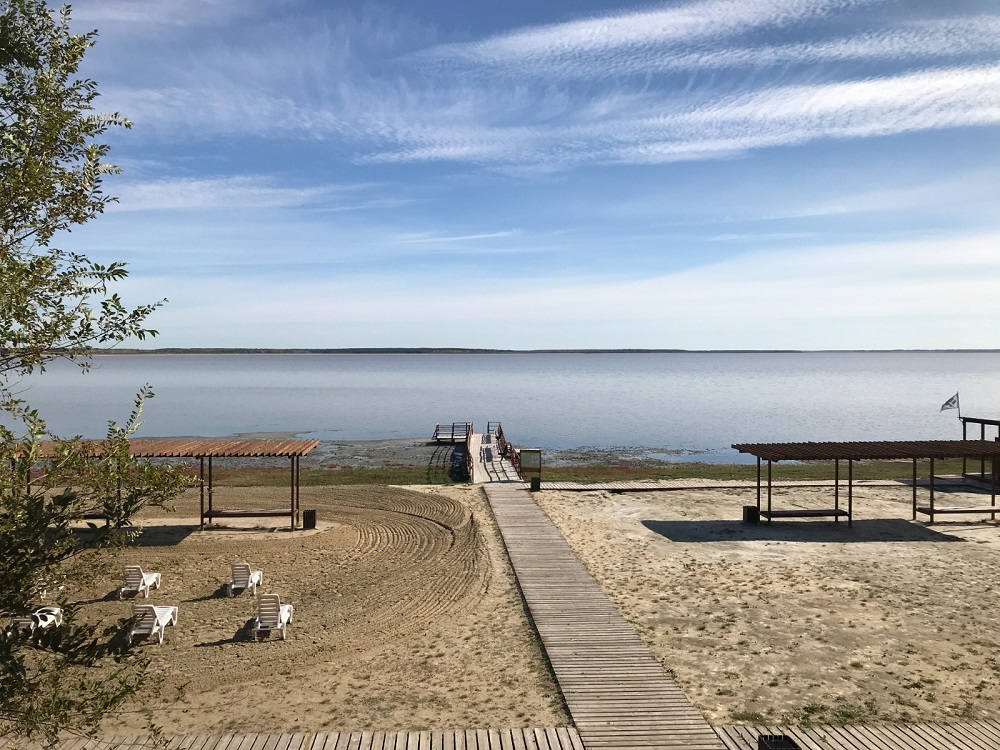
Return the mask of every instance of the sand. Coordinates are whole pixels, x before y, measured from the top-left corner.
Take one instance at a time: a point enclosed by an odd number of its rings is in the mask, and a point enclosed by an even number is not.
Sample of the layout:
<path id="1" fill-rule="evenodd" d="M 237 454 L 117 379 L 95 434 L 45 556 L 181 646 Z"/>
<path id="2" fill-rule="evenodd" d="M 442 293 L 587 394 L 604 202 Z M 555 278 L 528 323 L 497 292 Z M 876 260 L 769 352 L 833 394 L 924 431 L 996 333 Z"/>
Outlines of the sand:
<path id="1" fill-rule="evenodd" d="M 153 706 L 155 722 L 168 732 L 187 733 L 219 730 L 268 731 L 553 726 L 570 723 L 527 617 L 482 491 L 468 486 L 404 488 L 371 487 L 302 488 L 302 507 L 317 509 L 318 529 L 289 533 L 278 519 L 254 530 L 254 520 L 235 521 L 218 530 L 197 531 L 197 493 L 188 492 L 172 515 L 148 514 L 139 546 L 117 553 L 106 574 L 74 593 L 83 620 L 111 625 L 128 615 L 131 603 L 116 599 L 123 565 L 137 564 L 162 574 L 163 587 L 137 602 L 179 606 L 177 627 L 168 628 L 163 645 L 144 640 L 138 651 L 152 660 L 153 680 L 137 705 Z M 245 561 L 264 572 L 263 592 L 276 593 L 296 608 L 286 641 L 274 633 L 258 643 L 249 639 L 255 604 L 249 592 L 229 598 L 224 588 L 233 561 Z M 286 504 L 287 490 L 219 488 L 229 508 Z M 105 723 L 106 732 L 135 730 L 137 718 L 129 713 Z"/>
<path id="2" fill-rule="evenodd" d="M 1000 716 L 1000 528 L 970 516 L 948 516 L 932 527 L 910 521 L 910 489 L 899 487 L 856 490 L 854 528 L 828 521 L 805 520 L 754 526 L 741 523 L 741 505 L 754 503 L 754 492 L 738 490 L 680 491 L 624 494 L 543 491 L 534 495 L 605 590 L 697 706 L 712 723 L 782 723 L 941 720 Z M 778 489 L 774 499 L 777 507 L 829 507 L 831 488 Z M 954 491 L 939 504 L 982 505 L 983 497 Z"/>
<path id="3" fill-rule="evenodd" d="M 163 574 L 163 585 L 147 602 L 180 606 L 180 619 L 161 645 L 143 642 L 138 651 L 151 659 L 156 678 L 138 704 L 154 707 L 154 720 L 168 732 L 399 729 L 564 725 L 570 722 L 521 600 L 483 492 L 470 486 L 384 487 L 303 487 L 302 507 L 319 511 L 316 531 L 289 533 L 279 519 L 254 528 L 254 519 L 198 532 L 196 492 L 188 492 L 173 514 L 148 513 L 139 547 L 116 553 L 105 574 L 72 593 L 83 619 L 110 625 L 127 616 L 130 605 L 114 596 L 123 564 L 137 563 Z M 911 522 L 908 488 L 865 487 L 856 489 L 854 527 L 813 520 L 754 526 L 741 524 L 741 505 L 753 503 L 753 491 L 726 489 L 628 493 L 542 491 L 534 494 L 591 572 L 698 708 L 714 723 L 802 723 L 996 718 L 1000 713 L 1000 528 L 972 517 L 950 516 L 932 527 Z M 240 559 L 264 570 L 264 591 L 277 593 L 297 609 L 288 639 L 249 640 L 255 602 L 248 592 L 229 599 L 224 589 L 231 563 Z M 370 465 L 430 460 L 437 448 L 419 440 L 337 444 L 326 449 L 320 463 Z M 231 507 L 284 507 L 288 489 L 219 487 L 216 504 Z M 777 489 L 776 506 L 827 506 L 830 489 L 821 488 Z M 107 732 L 135 730 L 137 717 L 127 713 L 106 723 Z M 953 492 L 940 503 L 982 504 L 982 496 Z"/>

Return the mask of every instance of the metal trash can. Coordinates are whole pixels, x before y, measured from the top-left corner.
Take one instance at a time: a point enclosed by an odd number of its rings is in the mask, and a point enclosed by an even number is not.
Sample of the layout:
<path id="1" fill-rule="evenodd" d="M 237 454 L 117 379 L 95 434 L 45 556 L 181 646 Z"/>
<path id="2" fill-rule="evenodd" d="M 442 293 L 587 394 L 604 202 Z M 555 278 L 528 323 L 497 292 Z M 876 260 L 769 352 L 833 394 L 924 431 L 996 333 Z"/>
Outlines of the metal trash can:
<path id="1" fill-rule="evenodd" d="M 302 511 L 302 530 L 309 530 L 316 528 L 316 509 L 306 509 Z"/>
<path id="2" fill-rule="evenodd" d="M 756 505 L 743 505 L 743 522 L 747 524 L 759 524 L 759 510 Z"/>
<path id="3" fill-rule="evenodd" d="M 540 490 L 540 481 L 541 483 L 540 477 L 530 477 L 530 491 L 534 492 Z"/>
<path id="4" fill-rule="evenodd" d="M 787 735 L 758 735 L 758 750 L 802 750 L 796 741 Z"/>

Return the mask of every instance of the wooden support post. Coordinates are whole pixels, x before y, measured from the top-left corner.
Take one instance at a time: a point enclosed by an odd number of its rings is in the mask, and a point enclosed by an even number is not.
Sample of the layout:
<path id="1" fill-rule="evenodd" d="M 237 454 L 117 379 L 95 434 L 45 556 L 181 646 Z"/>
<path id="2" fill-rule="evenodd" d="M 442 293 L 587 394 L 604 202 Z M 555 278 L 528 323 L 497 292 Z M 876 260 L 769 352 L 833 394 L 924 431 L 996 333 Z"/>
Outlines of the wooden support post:
<path id="1" fill-rule="evenodd" d="M 211 455 L 208 458 L 208 501 L 209 513 L 211 516 L 213 509 L 213 459 Z"/>
<path id="2" fill-rule="evenodd" d="M 991 460 L 991 507 L 996 507 L 997 481 L 997 458 L 995 453 Z M 996 521 L 996 513 L 991 511 L 991 520 Z M 995 441 L 1000 443 L 1000 436 L 998 436 Z"/>
<path id="3" fill-rule="evenodd" d="M 917 460 L 915 457 L 912 462 L 912 520 L 916 521 L 917 515 Z"/>
<path id="4" fill-rule="evenodd" d="M 935 484 L 935 477 L 934 458 L 930 458 L 929 461 L 930 470 L 929 483 L 930 492 L 929 513 L 929 523 L 933 525 L 934 521 Z"/>
<path id="5" fill-rule="evenodd" d="M 966 419 L 962 418 L 961 420 L 962 424 L 962 439 L 963 441 L 967 440 L 967 423 Z M 962 460 L 962 471 L 963 477 L 967 472 L 967 456 L 963 455 Z"/>
<path id="6" fill-rule="evenodd" d="M 772 522 L 771 512 L 772 508 L 772 460 L 768 458 L 767 483 L 767 500 L 768 522 L 769 526 Z"/>
<path id="7" fill-rule="evenodd" d="M 980 478 L 983 479 L 985 478 L 985 455 L 980 455 Z M 985 442 L 985 423 L 981 423 L 981 440 Z M 964 463 L 963 466 L 964 469 Z"/>
<path id="8" fill-rule="evenodd" d="M 758 518 L 761 508 L 761 460 L 759 456 L 756 458 L 757 462 L 757 504 Z"/>
<path id="9" fill-rule="evenodd" d="M 200 499 L 200 530 L 204 530 L 205 518 L 205 465 L 204 458 L 202 455 L 199 459 L 199 477 Z"/>
<path id="10" fill-rule="evenodd" d="M 853 459 L 849 459 L 848 468 L 848 524 L 851 528 L 853 520 Z"/>
<path id="11" fill-rule="evenodd" d="M 291 455 L 290 460 L 290 530 L 294 531 L 296 527 L 296 505 L 295 482 L 296 477 L 295 470 L 295 457 Z"/>
<path id="12" fill-rule="evenodd" d="M 835 509 L 839 511 L 839 459 L 835 459 Z M 839 523 L 839 515 L 835 515 L 835 523 Z"/>

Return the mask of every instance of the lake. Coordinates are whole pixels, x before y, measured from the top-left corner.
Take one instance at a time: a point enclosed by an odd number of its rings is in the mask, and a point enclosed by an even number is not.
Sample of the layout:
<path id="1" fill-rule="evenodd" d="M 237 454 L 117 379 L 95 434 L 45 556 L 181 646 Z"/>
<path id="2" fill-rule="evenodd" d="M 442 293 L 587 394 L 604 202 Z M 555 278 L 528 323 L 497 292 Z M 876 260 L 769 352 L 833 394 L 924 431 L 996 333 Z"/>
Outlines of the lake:
<path id="1" fill-rule="evenodd" d="M 1000 352 L 821 352 L 817 353 L 508 353 L 486 354 L 150 354 L 98 356 L 86 375 L 67 362 L 54 362 L 45 373 L 22 382 L 22 396 L 42 412 L 54 434 L 102 437 L 107 419 L 125 420 L 138 387 L 149 382 L 157 395 L 148 403 L 139 436 L 227 436 L 278 433 L 329 440 L 352 440 L 430 437 L 436 422 L 473 421 L 481 432 L 488 421 L 501 421 L 510 440 L 518 445 L 553 449 L 632 447 L 666 460 L 746 461 L 729 447 L 732 443 L 822 440 L 958 439 L 962 431 L 955 410 L 938 412 L 943 402 L 959 390 L 964 416 L 1000 418 Z"/>

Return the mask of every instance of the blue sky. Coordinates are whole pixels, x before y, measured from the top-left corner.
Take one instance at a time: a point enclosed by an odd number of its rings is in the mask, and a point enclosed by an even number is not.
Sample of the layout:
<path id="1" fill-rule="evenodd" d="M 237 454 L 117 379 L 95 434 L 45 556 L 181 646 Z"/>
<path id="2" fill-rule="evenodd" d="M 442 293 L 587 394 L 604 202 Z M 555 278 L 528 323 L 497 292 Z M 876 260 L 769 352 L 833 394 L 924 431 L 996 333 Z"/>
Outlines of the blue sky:
<path id="1" fill-rule="evenodd" d="M 120 288 L 127 301 L 171 300 L 150 322 L 161 331 L 153 346 L 325 347 L 456 346 L 499 348 L 996 348 L 1000 340 L 1000 10 L 994 0 L 705 0 L 628 5 L 582 0 L 551 2 L 238 0 L 88 0 L 73 7 L 75 27 L 100 31 L 84 71 L 101 86 L 100 108 L 129 116 L 134 128 L 111 135 L 112 159 L 125 170 L 105 185 L 121 202 L 60 242 L 101 260 L 128 260 L 133 276 Z"/>

